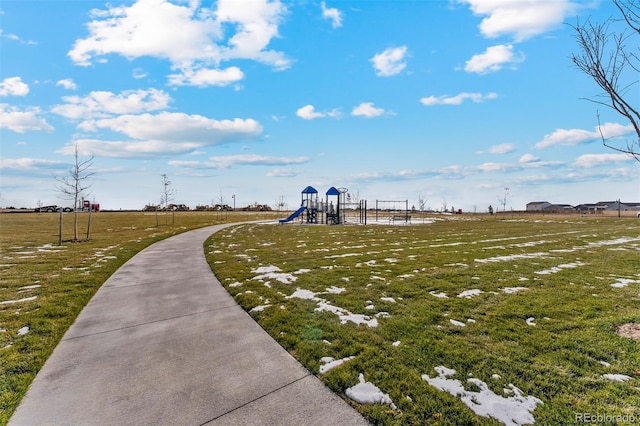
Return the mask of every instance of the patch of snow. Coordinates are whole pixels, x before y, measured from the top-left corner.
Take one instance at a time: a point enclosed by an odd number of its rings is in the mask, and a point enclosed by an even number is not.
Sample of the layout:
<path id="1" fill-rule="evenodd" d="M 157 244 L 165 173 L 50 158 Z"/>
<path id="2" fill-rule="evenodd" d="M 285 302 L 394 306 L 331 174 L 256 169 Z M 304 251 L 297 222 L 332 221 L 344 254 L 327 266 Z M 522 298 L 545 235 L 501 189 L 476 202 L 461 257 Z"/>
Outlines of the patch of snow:
<path id="1" fill-rule="evenodd" d="M 264 305 L 260 305 L 253 308 L 248 312 L 258 312 L 262 311 L 266 308 L 272 305 L 270 304 L 266 304 Z"/>
<path id="2" fill-rule="evenodd" d="M 228 285 L 230 286 L 228 287 L 238 287 L 244 285 L 240 282 L 237 282 L 237 281 Z"/>
<path id="3" fill-rule="evenodd" d="M 36 296 L 33 296 L 29 297 L 15 300 L 1 301 L 0 300 L 0 305 L 14 304 L 18 303 L 31 301 L 36 299 L 38 297 Z"/>
<path id="4" fill-rule="evenodd" d="M 480 263 L 492 263 L 524 259 L 539 258 L 543 258 L 548 257 L 548 253 L 542 252 L 536 252 L 538 253 L 519 254 L 515 254 L 503 256 L 498 256 L 489 258 L 481 259 L 475 259 L 475 262 Z"/>
<path id="5" fill-rule="evenodd" d="M 252 280 L 256 280 L 273 279 L 280 282 L 284 284 L 289 284 L 297 280 L 297 277 L 292 274 L 288 273 L 282 273 L 280 268 L 273 265 L 255 268 L 257 269 L 252 269 L 252 273 L 260 274 L 252 278 Z"/>
<path id="6" fill-rule="evenodd" d="M 355 401 L 362 404 L 374 404 L 378 403 L 383 404 L 387 404 L 394 410 L 397 408 L 391 399 L 388 394 L 384 394 L 380 389 L 370 382 L 366 382 L 362 373 L 359 373 L 359 383 L 353 387 L 347 388 L 345 392 L 346 396 Z"/>
<path id="7" fill-rule="evenodd" d="M 620 374 L 603 374 L 602 377 L 606 379 L 614 381 L 621 382 L 627 381 L 631 379 L 631 377 L 626 375 Z"/>
<path id="8" fill-rule="evenodd" d="M 456 296 L 459 298 L 471 298 L 478 295 L 482 293 L 482 291 L 478 289 L 472 289 L 470 290 L 466 290 Z"/>
<path id="9" fill-rule="evenodd" d="M 355 356 L 346 357 L 335 361 L 332 357 L 323 357 L 320 361 L 324 364 L 319 367 L 319 373 L 324 374 L 333 369 L 341 365 L 346 362 L 355 358 Z"/>
<path id="10" fill-rule="evenodd" d="M 461 382 L 455 379 L 449 379 L 448 377 L 454 375 L 456 371 L 443 366 L 435 367 L 438 376 L 433 378 L 423 374 L 422 379 L 426 381 L 433 387 L 457 397 L 475 413 L 481 416 L 494 418 L 508 426 L 517 426 L 536 423 L 532 413 L 538 405 L 544 403 L 539 399 L 532 396 L 523 396 L 522 391 L 510 383 L 509 389 L 505 389 L 505 393 L 515 395 L 508 397 L 500 396 L 491 391 L 485 383 L 478 379 L 472 378 L 466 380 L 479 388 L 479 392 L 465 390 Z"/>
<path id="11" fill-rule="evenodd" d="M 490 377 L 492 377 L 492 379 L 496 380 L 500 380 L 501 378 L 501 376 L 497 374 L 494 374 Z"/>
<path id="12" fill-rule="evenodd" d="M 507 287 L 502 289 L 505 294 L 511 294 L 522 291 L 528 290 L 528 288 L 526 287 Z"/>
<path id="13" fill-rule="evenodd" d="M 31 285 L 29 286 L 24 286 L 19 288 L 18 290 L 30 290 L 34 289 L 39 288 L 42 286 L 40 285 Z"/>
<path id="14" fill-rule="evenodd" d="M 367 306 L 366 304 L 365 309 L 370 310 L 371 310 L 375 309 L 375 305 L 371 304 L 368 305 Z"/>
<path id="15" fill-rule="evenodd" d="M 455 326 L 462 327 L 466 327 L 466 324 L 462 322 L 456 320 L 450 319 L 450 323 Z"/>
<path id="16" fill-rule="evenodd" d="M 474 319 L 469 318 L 468 320 L 467 318 L 467 323 L 474 323 L 478 322 Z"/>
<path id="17" fill-rule="evenodd" d="M 619 278 L 617 279 L 619 280 L 612 284 L 611 283 L 611 287 L 617 288 L 621 288 L 626 287 L 630 284 L 634 284 L 636 283 L 640 284 L 640 280 L 629 279 L 625 278 Z"/>
<path id="18" fill-rule="evenodd" d="M 346 291 L 346 288 L 336 287 L 337 286 L 332 286 L 328 288 L 326 288 L 327 293 L 336 294 L 340 294 Z"/>
<path id="19" fill-rule="evenodd" d="M 536 326 L 535 319 L 534 317 L 530 317 L 526 319 L 526 324 L 530 326 Z"/>
<path id="20" fill-rule="evenodd" d="M 374 315 L 377 318 L 389 318 L 391 316 L 388 312 L 382 311 Z"/>
<path id="21" fill-rule="evenodd" d="M 448 297 L 444 292 L 436 293 L 435 291 L 431 291 L 428 293 L 437 298 L 448 298 Z"/>
<path id="22" fill-rule="evenodd" d="M 586 264 L 577 260 L 576 262 L 564 264 L 559 265 L 546 270 L 538 271 L 534 272 L 535 274 L 542 275 L 546 275 L 555 273 L 559 272 L 564 269 L 568 269 L 575 268 L 579 266 L 583 266 Z"/>
<path id="23" fill-rule="evenodd" d="M 17 336 L 22 336 L 28 334 L 30 330 L 31 329 L 27 326 L 26 326 L 19 329 L 17 334 L 19 335 Z"/>
<path id="24" fill-rule="evenodd" d="M 605 361 L 601 360 L 597 362 L 601 363 L 600 364 L 606 367 L 610 367 L 611 365 L 611 364 Z"/>
<path id="25" fill-rule="evenodd" d="M 390 297 L 381 297 L 380 300 L 392 303 L 396 303 L 396 300 L 394 298 Z"/>
<path id="26" fill-rule="evenodd" d="M 392 346 L 397 347 L 399 347 L 401 342 L 400 341 L 396 341 L 392 343 Z"/>

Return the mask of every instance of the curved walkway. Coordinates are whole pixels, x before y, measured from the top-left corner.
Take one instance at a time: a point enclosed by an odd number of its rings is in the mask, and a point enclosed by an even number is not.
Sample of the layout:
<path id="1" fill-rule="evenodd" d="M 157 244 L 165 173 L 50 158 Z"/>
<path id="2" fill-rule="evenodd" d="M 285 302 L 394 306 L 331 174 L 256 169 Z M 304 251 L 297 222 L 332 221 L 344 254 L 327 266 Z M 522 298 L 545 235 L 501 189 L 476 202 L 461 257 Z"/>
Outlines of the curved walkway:
<path id="1" fill-rule="evenodd" d="M 201 425 L 276 424 L 356 425 L 367 423 L 357 412 L 327 388 L 278 344 L 237 304 L 216 279 L 205 259 L 203 244 L 208 237 L 229 224 L 208 227 L 184 233 L 156 243 L 134 256 L 107 280 L 83 310 L 37 376 L 8 425 Z"/>

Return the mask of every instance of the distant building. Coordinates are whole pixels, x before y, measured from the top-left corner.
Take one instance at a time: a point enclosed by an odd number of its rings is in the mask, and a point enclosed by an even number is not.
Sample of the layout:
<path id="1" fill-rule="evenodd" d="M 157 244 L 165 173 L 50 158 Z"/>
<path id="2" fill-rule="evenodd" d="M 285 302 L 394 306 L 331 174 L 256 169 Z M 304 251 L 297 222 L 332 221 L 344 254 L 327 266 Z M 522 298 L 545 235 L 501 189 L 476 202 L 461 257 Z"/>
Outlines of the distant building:
<path id="1" fill-rule="evenodd" d="M 546 201 L 540 202 L 531 202 L 527 204 L 526 209 L 528 211 L 559 211 L 574 210 L 574 207 L 568 204 L 552 204 Z"/>
<path id="2" fill-rule="evenodd" d="M 640 211 L 640 203 L 636 202 L 622 202 L 615 200 L 617 201 L 603 201 L 596 203 L 587 203 L 574 206 L 567 204 L 553 204 L 546 201 L 541 201 L 531 202 L 526 205 L 526 211 L 537 212 L 535 211 L 546 212 L 575 211 L 589 213 L 599 213 L 605 211 Z"/>
<path id="3" fill-rule="evenodd" d="M 529 211 L 541 211 L 545 210 L 546 207 L 551 205 L 552 204 L 546 201 L 542 201 L 540 202 L 531 202 L 526 205 L 526 210 Z"/>

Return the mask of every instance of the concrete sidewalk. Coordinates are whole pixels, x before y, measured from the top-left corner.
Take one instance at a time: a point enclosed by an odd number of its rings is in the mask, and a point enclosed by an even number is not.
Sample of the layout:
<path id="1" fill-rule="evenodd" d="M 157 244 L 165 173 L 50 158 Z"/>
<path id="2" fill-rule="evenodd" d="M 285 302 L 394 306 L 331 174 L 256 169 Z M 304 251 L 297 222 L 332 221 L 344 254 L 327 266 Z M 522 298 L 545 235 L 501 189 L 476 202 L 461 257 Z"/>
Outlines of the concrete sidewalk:
<path id="1" fill-rule="evenodd" d="M 77 318 L 35 379 L 8 425 L 227 425 L 249 424 L 290 425 L 349 425 L 368 424 L 361 416 L 293 358 L 238 306 L 212 273 L 205 259 L 202 244 L 211 234 L 229 225 L 219 225 L 187 232 L 154 244 L 133 257 L 106 281 Z"/>

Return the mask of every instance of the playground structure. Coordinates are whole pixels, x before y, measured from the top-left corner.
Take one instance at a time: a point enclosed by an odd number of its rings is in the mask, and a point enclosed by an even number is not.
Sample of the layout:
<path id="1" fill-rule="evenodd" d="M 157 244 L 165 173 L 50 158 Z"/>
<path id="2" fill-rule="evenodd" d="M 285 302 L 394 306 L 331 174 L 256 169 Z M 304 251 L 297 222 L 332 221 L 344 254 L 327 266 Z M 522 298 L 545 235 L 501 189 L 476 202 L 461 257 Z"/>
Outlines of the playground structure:
<path id="1" fill-rule="evenodd" d="M 325 200 L 320 199 L 318 191 L 313 186 L 308 186 L 302 190 L 300 207 L 284 219 L 278 221 L 282 224 L 291 222 L 300 217 L 300 223 L 337 225 L 350 223 L 355 224 L 367 224 L 367 201 L 362 199 L 352 203 L 347 188 L 341 188 L 331 187 L 325 194 Z M 408 207 L 408 200 L 394 201 L 376 200 L 375 217 L 375 222 L 387 221 L 392 224 L 399 222 L 407 224 L 411 223 L 411 218 Z"/>

